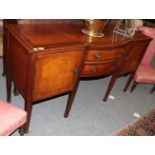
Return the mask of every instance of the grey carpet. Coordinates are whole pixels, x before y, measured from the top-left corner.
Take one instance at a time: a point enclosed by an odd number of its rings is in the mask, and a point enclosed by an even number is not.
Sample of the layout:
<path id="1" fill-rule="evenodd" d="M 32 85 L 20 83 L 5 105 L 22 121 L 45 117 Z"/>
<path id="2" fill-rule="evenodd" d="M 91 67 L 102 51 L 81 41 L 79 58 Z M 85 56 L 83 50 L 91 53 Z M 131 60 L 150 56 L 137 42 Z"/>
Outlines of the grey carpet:
<path id="1" fill-rule="evenodd" d="M 32 118 L 31 116 L 30 130 L 27 136 L 89 136 L 102 136 L 107 135 L 116 130 L 135 119 L 132 113 L 136 112 L 142 115 L 150 110 L 155 107 L 155 93 L 150 96 L 149 92 L 152 86 L 143 84 L 137 86 L 133 93 L 128 92 L 124 93 L 122 90 L 129 76 L 125 76 L 118 79 L 110 95 L 116 96 L 114 100 L 110 99 L 107 102 L 103 102 L 102 99 L 108 84 L 110 77 L 108 77 L 96 80 L 85 81 L 81 81 L 77 92 L 69 118 L 65 119 L 63 116 L 65 108 L 68 95 L 66 95 L 42 102 L 33 105 Z M 4 77 L 0 76 L 0 99 L 6 100 L 6 86 Z M 20 96 L 15 97 L 12 93 L 12 103 L 22 108 L 24 107 L 24 99 Z M 0 75 L 2 72 L 2 59 L 0 59 Z M 11 135 L 15 136 L 19 135 L 17 131 Z"/>

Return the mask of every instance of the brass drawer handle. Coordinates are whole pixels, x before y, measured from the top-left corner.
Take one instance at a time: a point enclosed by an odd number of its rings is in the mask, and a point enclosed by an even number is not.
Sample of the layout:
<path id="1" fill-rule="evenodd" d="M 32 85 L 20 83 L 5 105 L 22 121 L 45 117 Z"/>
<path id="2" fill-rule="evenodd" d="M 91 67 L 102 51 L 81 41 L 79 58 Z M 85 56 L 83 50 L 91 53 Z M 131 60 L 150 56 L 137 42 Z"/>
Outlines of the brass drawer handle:
<path id="1" fill-rule="evenodd" d="M 119 60 L 117 63 L 117 66 L 120 66 L 121 64 Z"/>
<path id="2" fill-rule="evenodd" d="M 94 66 L 91 70 L 94 74 L 97 70 Z"/>
<path id="3" fill-rule="evenodd" d="M 74 74 L 78 74 L 79 70 L 78 68 L 74 68 L 73 71 Z"/>
<path id="4" fill-rule="evenodd" d="M 101 58 L 101 54 L 100 53 L 96 53 L 95 58 L 96 56 L 96 60 L 97 59 Z"/>

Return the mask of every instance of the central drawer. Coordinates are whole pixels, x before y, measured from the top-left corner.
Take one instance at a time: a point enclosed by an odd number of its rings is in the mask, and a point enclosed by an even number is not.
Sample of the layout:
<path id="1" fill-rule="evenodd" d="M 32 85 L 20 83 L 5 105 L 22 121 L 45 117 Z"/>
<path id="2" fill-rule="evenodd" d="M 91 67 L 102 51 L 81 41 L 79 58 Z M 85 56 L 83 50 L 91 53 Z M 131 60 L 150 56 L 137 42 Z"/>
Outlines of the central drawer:
<path id="1" fill-rule="evenodd" d="M 116 49 L 100 50 L 92 50 L 88 51 L 88 54 L 85 61 L 84 67 L 82 72 L 81 77 L 91 77 L 96 76 L 107 75 L 112 73 L 117 70 L 120 66 L 120 61 L 122 57 L 122 52 L 120 48 Z"/>
<path id="2" fill-rule="evenodd" d="M 107 49 L 109 50 L 90 50 L 88 53 L 86 60 L 89 61 L 95 61 L 93 60 L 101 61 L 106 60 L 113 59 L 121 57 L 121 49 L 115 49 L 111 50 Z"/>
<path id="3" fill-rule="evenodd" d="M 118 60 L 116 60 L 114 61 L 108 62 L 100 64 L 85 64 L 84 69 L 83 69 L 81 77 L 88 77 L 88 76 L 90 77 L 95 76 L 106 75 L 111 73 L 116 70 L 119 66 L 120 64 Z"/>

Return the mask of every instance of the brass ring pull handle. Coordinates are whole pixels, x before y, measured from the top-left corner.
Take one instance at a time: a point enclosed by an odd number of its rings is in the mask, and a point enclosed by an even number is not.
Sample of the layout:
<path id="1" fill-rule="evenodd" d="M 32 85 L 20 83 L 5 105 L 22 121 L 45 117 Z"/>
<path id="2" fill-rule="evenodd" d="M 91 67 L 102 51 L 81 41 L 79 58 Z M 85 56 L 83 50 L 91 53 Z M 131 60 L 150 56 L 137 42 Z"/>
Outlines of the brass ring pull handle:
<path id="1" fill-rule="evenodd" d="M 74 74 L 78 74 L 79 71 L 78 68 L 74 68 L 73 71 Z"/>
<path id="2" fill-rule="evenodd" d="M 94 66 L 91 70 L 93 70 L 91 71 L 95 73 L 97 70 Z"/>
<path id="3" fill-rule="evenodd" d="M 101 57 L 100 53 L 96 53 L 95 58 L 96 56 L 96 59 L 102 58 Z"/>

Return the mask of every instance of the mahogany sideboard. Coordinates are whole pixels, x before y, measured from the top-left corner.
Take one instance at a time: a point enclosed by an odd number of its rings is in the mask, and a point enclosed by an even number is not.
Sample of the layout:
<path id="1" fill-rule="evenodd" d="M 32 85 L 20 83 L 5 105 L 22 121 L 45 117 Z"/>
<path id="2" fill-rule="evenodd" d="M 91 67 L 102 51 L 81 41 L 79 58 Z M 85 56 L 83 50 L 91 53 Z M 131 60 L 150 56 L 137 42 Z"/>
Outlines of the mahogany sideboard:
<path id="1" fill-rule="evenodd" d="M 119 35 L 115 36 L 113 33 L 114 23 L 112 22 L 108 25 L 104 32 L 106 36 L 99 38 L 94 38 L 83 34 L 81 30 L 84 28 L 84 23 L 80 21 L 61 22 L 58 20 L 45 24 L 41 23 L 25 24 L 19 24 L 12 22 L 7 24 L 5 28 L 5 50 L 4 67 L 6 64 L 7 94 L 7 100 L 11 101 L 11 82 L 13 81 L 16 87 L 25 100 L 25 110 L 28 112 L 26 124 L 21 128 L 20 133 L 22 134 L 28 132 L 30 121 L 32 108 L 32 104 L 37 101 L 66 93 L 70 93 L 68 99 L 64 116 L 68 118 L 77 89 L 81 77 L 95 77 L 108 75 L 112 75 L 112 77 L 103 100 L 106 101 L 109 94 L 117 78 L 125 74 L 131 73 L 130 80 L 138 66 L 151 39 L 137 31 L 133 38 L 125 38 Z"/>

